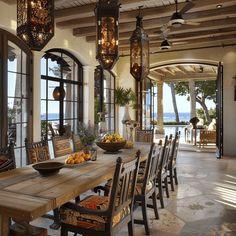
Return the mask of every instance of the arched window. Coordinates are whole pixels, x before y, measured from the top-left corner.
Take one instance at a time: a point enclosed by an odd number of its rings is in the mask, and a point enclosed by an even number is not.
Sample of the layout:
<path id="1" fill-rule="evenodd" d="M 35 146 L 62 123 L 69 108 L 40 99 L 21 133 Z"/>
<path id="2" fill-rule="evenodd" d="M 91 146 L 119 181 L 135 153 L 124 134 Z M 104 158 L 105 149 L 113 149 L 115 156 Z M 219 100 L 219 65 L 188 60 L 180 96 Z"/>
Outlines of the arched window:
<path id="1" fill-rule="evenodd" d="M 102 67 L 98 66 L 95 70 L 95 93 L 94 91 L 95 97 L 95 123 L 98 123 L 98 112 L 104 112 L 106 113 L 105 118 L 106 123 L 107 131 L 113 133 L 115 132 L 115 100 L 114 96 L 115 84 L 115 77 L 113 73 L 107 70 L 103 70 Z"/>
<path id="2" fill-rule="evenodd" d="M 1 112 L 0 121 L 0 132 L 1 147 L 5 147 L 9 141 L 15 141 L 15 153 L 16 163 L 17 167 L 26 165 L 26 157 L 24 143 L 25 138 L 31 139 L 32 137 L 32 86 L 32 54 L 28 47 L 16 36 L 4 30 L 0 29 L 0 59 L 1 63 L 0 76 L 0 108 Z"/>
<path id="3" fill-rule="evenodd" d="M 42 135 L 45 136 L 57 134 L 62 135 L 72 132 L 76 133 L 78 124 L 79 122 L 83 122 L 83 70 L 82 65 L 77 58 L 76 58 L 70 53 L 61 49 L 52 49 L 47 51 L 41 60 L 41 125 Z M 58 100 L 53 97 L 53 93 L 57 87 L 64 90 L 64 97 Z M 46 129 L 47 126 L 51 127 L 51 130 Z"/>

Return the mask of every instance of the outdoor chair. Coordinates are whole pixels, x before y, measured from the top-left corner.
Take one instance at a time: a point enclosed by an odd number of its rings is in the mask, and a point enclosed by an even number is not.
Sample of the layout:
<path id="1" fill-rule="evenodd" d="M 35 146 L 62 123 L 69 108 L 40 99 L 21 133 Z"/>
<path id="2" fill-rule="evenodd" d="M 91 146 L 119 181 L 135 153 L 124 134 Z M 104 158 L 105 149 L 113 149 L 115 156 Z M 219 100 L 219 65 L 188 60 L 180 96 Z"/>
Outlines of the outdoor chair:
<path id="1" fill-rule="evenodd" d="M 14 143 L 12 140 L 7 147 L 1 148 L 0 149 L 0 173 L 3 172 L 13 169 L 15 169 L 16 165 L 15 162 L 14 147 Z"/>
<path id="2" fill-rule="evenodd" d="M 88 236 L 96 236 L 117 235 L 116 232 L 120 230 L 124 225 L 128 225 L 129 236 L 134 236 L 133 227 L 133 203 L 135 187 L 139 165 L 140 152 L 138 152 L 135 159 L 125 162 L 119 157 L 117 161 L 110 193 L 109 196 L 92 195 L 81 201 L 78 205 L 71 203 L 67 203 L 62 206 L 60 210 L 61 228 L 61 236 L 67 236 L 69 231 Z"/>
<path id="3" fill-rule="evenodd" d="M 71 154 L 73 151 L 71 145 L 71 139 L 67 136 L 56 136 L 58 137 L 53 137 L 52 140 L 53 147 L 54 153 L 55 158 Z"/>
<path id="4" fill-rule="evenodd" d="M 149 235 L 150 233 L 148 222 L 147 207 L 150 207 L 154 209 L 155 219 L 159 219 L 158 211 L 157 206 L 157 191 L 155 182 L 156 182 L 157 171 L 160 152 L 160 149 L 158 144 L 152 143 L 147 161 L 145 162 L 146 164 L 145 168 L 144 173 L 140 175 L 139 173 L 138 177 L 137 182 L 135 190 L 135 202 L 134 204 L 135 208 L 139 206 L 143 207 L 142 208 L 142 214 L 143 218 L 142 220 L 134 219 L 134 223 L 140 224 L 144 224 L 146 234 Z M 152 198 L 152 205 L 149 205 L 148 202 L 149 198 Z"/>
<path id="5" fill-rule="evenodd" d="M 37 142 L 29 143 L 27 138 L 25 139 L 25 143 L 27 158 L 28 164 L 33 164 L 38 163 L 44 161 L 50 160 L 51 159 L 50 156 L 48 144 L 47 140 L 45 139 L 41 141 Z M 53 210 L 53 215 L 47 214 L 42 217 L 48 218 L 54 220 L 53 224 L 49 227 L 53 229 L 58 229 L 60 228 L 59 213 L 59 209 L 57 208 Z"/>
<path id="6" fill-rule="evenodd" d="M 174 181 L 175 179 L 175 184 L 178 185 L 177 173 L 176 164 L 177 154 L 178 156 L 179 144 L 180 132 L 176 132 L 174 140 L 172 142 L 169 158 L 168 169 L 169 174 L 168 175 L 170 182 L 171 186 L 171 190 L 174 191 Z"/>
<path id="7" fill-rule="evenodd" d="M 167 198 L 169 198 L 168 183 L 167 177 L 168 175 L 168 161 L 171 144 L 171 137 L 169 140 L 167 135 L 165 138 L 165 140 L 161 153 L 158 164 L 157 176 L 156 181 L 156 185 L 158 189 L 158 197 L 160 201 L 161 207 L 164 208 L 163 187 L 164 188 L 165 188 Z M 160 140 L 159 145 L 160 147 L 162 144 L 162 140 Z"/>

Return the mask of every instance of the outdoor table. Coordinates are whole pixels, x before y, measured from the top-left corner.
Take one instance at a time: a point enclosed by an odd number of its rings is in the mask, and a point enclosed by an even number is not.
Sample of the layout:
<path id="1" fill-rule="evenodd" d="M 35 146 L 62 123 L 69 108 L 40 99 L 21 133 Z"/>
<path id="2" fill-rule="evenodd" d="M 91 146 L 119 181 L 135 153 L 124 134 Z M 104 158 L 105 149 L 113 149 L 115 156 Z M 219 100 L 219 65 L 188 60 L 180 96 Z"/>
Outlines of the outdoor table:
<path id="1" fill-rule="evenodd" d="M 47 177 L 43 177 L 35 170 L 30 165 L 22 168 L 19 168 L 9 171 L 0 174 L 0 236 L 7 236 L 9 232 L 9 218 L 17 219 L 17 222 L 29 222 L 64 204 L 79 195 L 95 187 L 103 182 L 112 178 L 113 176 L 117 157 L 122 157 L 127 160 L 134 157 L 139 148 L 141 151 L 141 161 L 145 160 L 148 156 L 150 144 L 146 144 L 136 143 L 133 149 L 123 149 L 119 154 L 104 154 L 104 151 L 98 148 L 96 161 L 89 161 L 77 167 L 70 168 L 66 167 L 62 168 L 58 174 L 52 175 Z M 51 161 L 65 162 L 65 156 L 60 158 L 52 159 Z"/>

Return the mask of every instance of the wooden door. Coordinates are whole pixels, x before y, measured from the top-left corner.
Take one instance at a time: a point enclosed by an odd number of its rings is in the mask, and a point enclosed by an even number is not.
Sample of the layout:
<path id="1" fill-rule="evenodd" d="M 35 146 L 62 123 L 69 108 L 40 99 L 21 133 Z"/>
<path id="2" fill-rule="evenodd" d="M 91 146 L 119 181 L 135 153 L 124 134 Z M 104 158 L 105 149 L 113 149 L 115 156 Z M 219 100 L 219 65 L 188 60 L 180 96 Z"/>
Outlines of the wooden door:
<path id="1" fill-rule="evenodd" d="M 220 61 L 218 67 L 218 71 L 216 83 L 217 87 L 216 94 L 216 157 L 220 159 L 223 154 L 223 66 Z"/>

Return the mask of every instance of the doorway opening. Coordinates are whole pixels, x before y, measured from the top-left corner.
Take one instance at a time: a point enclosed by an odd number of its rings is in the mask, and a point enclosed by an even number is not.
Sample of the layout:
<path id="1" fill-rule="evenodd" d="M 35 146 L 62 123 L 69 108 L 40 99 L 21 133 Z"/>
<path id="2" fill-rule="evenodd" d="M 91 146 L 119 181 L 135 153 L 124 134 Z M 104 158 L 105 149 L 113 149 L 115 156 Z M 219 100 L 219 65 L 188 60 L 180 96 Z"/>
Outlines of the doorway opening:
<path id="1" fill-rule="evenodd" d="M 163 63 L 152 67 L 150 75 L 159 81 L 159 86 L 162 86 L 163 94 L 162 98 L 163 100 L 163 113 L 161 117 L 159 112 L 158 124 L 163 123 L 163 130 L 165 135 L 174 134 L 177 130 L 181 131 L 181 141 L 183 149 L 189 151 L 211 151 L 216 152 L 217 136 L 217 122 L 221 116 L 217 107 L 217 99 L 219 91 L 222 91 L 218 87 L 219 70 L 217 62 L 209 63 L 210 62 L 194 61 L 183 62 L 168 63 Z M 196 124 L 190 123 L 191 118 L 195 117 L 197 117 Z M 223 131 L 219 133 L 223 136 Z M 161 118 L 163 122 L 159 122 Z"/>

